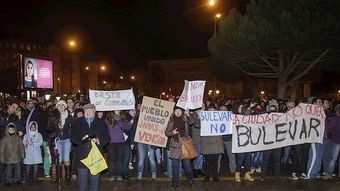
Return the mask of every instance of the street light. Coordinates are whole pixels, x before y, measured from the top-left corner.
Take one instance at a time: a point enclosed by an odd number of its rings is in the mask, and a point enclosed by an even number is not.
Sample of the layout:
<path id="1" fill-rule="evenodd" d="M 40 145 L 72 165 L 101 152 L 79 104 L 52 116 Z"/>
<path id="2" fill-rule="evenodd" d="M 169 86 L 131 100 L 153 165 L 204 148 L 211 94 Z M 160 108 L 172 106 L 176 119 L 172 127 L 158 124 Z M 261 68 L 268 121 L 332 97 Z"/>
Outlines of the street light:
<path id="1" fill-rule="evenodd" d="M 131 77 L 131 80 L 135 80 L 135 76 L 133 74 Z"/>
<path id="2" fill-rule="evenodd" d="M 208 4 L 210 5 L 208 6 L 212 6 L 211 7 L 215 5 L 216 4 L 216 0 L 209 0 Z"/>
<path id="3" fill-rule="evenodd" d="M 107 70 L 105 69 L 107 68 L 103 65 L 99 68 L 103 71 Z"/>
<path id="4" fill-rule="evenodd" d="M 220 13 L 216 13 L 218 14 L 215 14 L 214 19 L 214 37 L 216 37 L 217 29 L 217 20 L 221 18 L 221 14 Z"/>
<path id="5" fill-rule="evenodd" d="M 122 76 L 120 76 L 120 79 L 123 80 L 125 78 Z"/>
<path id="6" fill-rule="evenodd" d="M 76 44 L 75 41 L 71 40 L 69 42 L 69 46 L 71 47 L 75 47 Z"/>
<path id="7" fill-rule="evenodd" d="M 88 72 L 89 68 L 88 65 L 87 67 L 86 65 L 85 70 L 87 70 Z"/>

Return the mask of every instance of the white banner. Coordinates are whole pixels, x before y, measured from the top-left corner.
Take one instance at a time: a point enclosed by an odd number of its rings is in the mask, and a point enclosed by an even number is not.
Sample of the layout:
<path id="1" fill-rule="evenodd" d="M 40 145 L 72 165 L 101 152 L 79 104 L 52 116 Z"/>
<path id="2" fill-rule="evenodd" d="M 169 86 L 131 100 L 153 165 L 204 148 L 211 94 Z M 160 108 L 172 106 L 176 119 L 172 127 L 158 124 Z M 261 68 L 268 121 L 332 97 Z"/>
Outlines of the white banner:
<path id="1" fill-rule="evenodd" d="M 235 153 L 251 152 L 279 148 L 291 145 L 296 145 L 304 143 L 323 143 L 323 138 L 325 126 L 325 114 L 322 106 L 307 104 L 299 104 L 299 105 L 285 113 L 275 113 L 259 115 L 234 115 L 233 122 L 232 152 Z"/>
<path id="2" fill-rule="evenodd" d="M 176 103 L 145 96 L 143 96 L 143 101 L 141 107 L 136 131 L 134 141 L 159 147 L 166 147 L 167 142 L 168 138 L 165 135 L 165 130 L 168 124 L 170 117 L 173 112 L 174 104 Z"/>
<path id="3" fill-rule="evenodd" d="M 233 120 L 232 122 L 233 113 L 229 111 L 202 111 L 200 115 L 201 128 L 200 135 L 203 136 L 211 136 L 224 135 L 231 134 L 232 132 L 232 126 Z"/>
<path id="4" fill-rule="evenodd" d="M 96 110 L 99 111 L 103 111 L 122 110 L 126 110 L 135 109 L 135 98 L 132 89 L 128 89 L 130 90 L 109 91 L 93 90 L 89 90 L 89 92 L 90 102 L 96 106 Z"/>
<path id="5" fill-rule="evenodd" d="M 203 102 L 204 90 L 206 81 L 189 81 L 185 80 L 185 83 L 184 88 L 180 97 L 178 100 L 177 104 L 176 106 L 180 107 L 186 110 L 187 109 L 196 109 L 202 107 Z"/>

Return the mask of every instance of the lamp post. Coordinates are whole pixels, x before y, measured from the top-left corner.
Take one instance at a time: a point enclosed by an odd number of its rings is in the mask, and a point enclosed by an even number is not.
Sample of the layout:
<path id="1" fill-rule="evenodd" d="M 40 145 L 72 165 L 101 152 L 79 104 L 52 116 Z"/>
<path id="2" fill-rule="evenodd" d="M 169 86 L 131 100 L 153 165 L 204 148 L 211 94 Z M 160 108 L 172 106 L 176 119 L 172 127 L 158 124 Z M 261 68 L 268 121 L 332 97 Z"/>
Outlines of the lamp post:
<path id="1" fill-rule="evenodd" d="M 220 12 L 219 14 L 218 12 L 214 17 L 214 37 L 216 37 L 217 29 L 217 21 L 221 16 Z"/>

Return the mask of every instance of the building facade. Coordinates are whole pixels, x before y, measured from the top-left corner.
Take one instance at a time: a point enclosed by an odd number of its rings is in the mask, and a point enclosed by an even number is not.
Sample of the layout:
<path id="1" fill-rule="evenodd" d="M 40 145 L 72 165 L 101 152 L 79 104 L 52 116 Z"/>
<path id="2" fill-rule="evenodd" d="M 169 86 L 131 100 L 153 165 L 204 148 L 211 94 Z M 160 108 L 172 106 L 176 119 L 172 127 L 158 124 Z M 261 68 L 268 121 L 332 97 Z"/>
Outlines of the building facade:
<path id="1" fill-rule="evenodd" d="M 152 96 L 157 97 L 166 98 L 171 96 L 174 97 L 180 96 L 183 89 L 185 80 L 206 80 L 205 93 L 205 98 L 210 98 L 214 99 L 218 98 L 253 97 L 257 97 L 264 94 L 272 96 L 276 96 L 277 89 L 275 80 L 248 78 L 243 80 L 230 83 L 223 82 L 218 79 L 213 70 L 209 58 L 190 58 L 186 59 L 160 60 L 149 61 L 148 66 L 148 73 Z M 297 91 L 292 94 L 290 98 L 306 97 L 310 97 L 310 82 L 305 82 L 300 85 Z"/>

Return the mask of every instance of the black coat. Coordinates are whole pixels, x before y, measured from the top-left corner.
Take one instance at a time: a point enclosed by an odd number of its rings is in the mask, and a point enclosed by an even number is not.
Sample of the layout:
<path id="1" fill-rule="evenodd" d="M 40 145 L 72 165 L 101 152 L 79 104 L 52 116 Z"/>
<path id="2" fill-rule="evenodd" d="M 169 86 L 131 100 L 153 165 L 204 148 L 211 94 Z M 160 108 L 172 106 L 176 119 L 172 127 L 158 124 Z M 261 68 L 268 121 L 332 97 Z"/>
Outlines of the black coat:
<path id="1" fill-rule="evenodd" d="M 90 126 L 90 128 L 84 117 L 83 117 L 74 121 L 74 122 L 71 129 L 71 140 L 77 147 L 77 151 L 78 159 L 77 163 L 79 168 L 87 168 L 79 161 L 87 157 L 91 149 L 91 142 L 89 141 L 82 141 L 82 139 L 86 134 L 90 137 L 95 137 L 99 139 L 99 144 L 97 145 L 100 151 L 103 151 L 104 146 L 108 144 L 110 141 L 110 136 L 107 125 L 104 120 L 100 119 L 97 117 L 95 117 Z"/>

